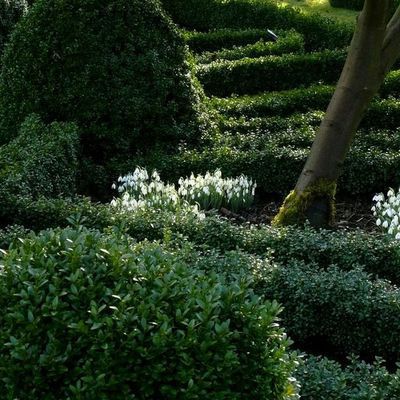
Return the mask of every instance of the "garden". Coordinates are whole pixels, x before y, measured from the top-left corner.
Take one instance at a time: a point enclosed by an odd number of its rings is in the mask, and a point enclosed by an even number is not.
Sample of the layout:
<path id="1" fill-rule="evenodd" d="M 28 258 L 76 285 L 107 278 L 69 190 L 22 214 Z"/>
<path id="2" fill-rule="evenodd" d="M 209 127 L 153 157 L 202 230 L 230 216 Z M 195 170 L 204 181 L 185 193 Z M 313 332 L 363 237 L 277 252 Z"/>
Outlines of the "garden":
<path id="1" fill-rule="evenodd" d="M 339 115 L 339 122 L 328 119 L 338 93 L 360 24 L 374 0 L 362 0 L 298 1 L 249 0 L 0 0 L 0 345 L 0 398 L 6 400 L 126 400 L 131 399 L 174 400 L 400 400 L 400 58 L 393 61 L 382 76 L 380 85 L 369 96 L 333 186 L 330 182 L 310 200 L 311 190 L 298 195 L 303 168 L 314 152 L 313 143 L 325 126 L 334 126 L 350 118 L 351 106 Z M 328 224 L 316 225 L 308 201 L 327 201 Z M 398 1 L 383 0 L 391 21 L 383 21 L 389 32 L 399 30 Z M 298 211 L 287 206 L 295 196 L 300 204 Z"/>

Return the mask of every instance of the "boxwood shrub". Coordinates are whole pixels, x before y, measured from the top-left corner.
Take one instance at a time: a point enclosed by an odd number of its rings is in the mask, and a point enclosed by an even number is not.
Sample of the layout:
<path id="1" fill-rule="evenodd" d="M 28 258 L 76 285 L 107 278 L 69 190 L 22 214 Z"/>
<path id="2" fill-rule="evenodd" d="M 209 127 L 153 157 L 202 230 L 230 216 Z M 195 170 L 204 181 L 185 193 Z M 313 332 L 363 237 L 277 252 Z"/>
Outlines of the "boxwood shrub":
<path id="1" fill-rule="evenodd" d="M 252 28 L 240 29 L 234 29 L 224 28 L 222 29 L 216 29 L 205 32 L 197 31 L 192 31 L 182 30 L 183 38 L 189 47 L 194 53 L 211 52 L 215 52 L 223 49 L 227 50 L 236 47 L 250 45 L 262 40 L 266 42 L 271 42 L 271 37 L 266 29 L 256 29 Z M 284 31 L 282 31 L 283 38 L 286 36 Z"/>
<path id="2" fill-rule="evenodd" d="M 108 205 L 93 203 L 87 198 L 65 199 L 43 199 L 36 200 L 20 198 L 2 212 L 2 226 L 17 224 L 36 231 L 49 227 L 66 226 L 70 224 L 70 217 L 91 228 L 103 229 L 112 226 L 123 226 L 130 235 L 138 240 L 163 240 L 166 229 L 174 235 L 183 235 L 196 245 L 218 249 L 223 252 L 239 249 L 258 256 L 272 255 L 275 262 L 285 265 L 294 260 L 308 264 L 313 263 L 317 264 L 322 268 L 327 268 L 333 263 L 344 271 L 350 271 L 354 265 L 363 265 L 365 270 L 375 276 L 387 279 L 400 286 L 400 249 L 397 242 L 384 235 L 376 233 L 367 233 L 359 230 L 351 231 L 340 230 L 336 231 L 318 230 L 306 227 L 273 228 L 269 226 L 249 226 L 233 225 L 227 220 L 214 216 L 209 216 L 203 220 L 186 213 L 174 213 L 147 210 L 126 216 L 117 215 Z"/>
<path id="3" fill-rule="evenodd" d="M 333 7 L 343 8 L 360 11 L 363 8 L 365 0 L 329 0 L 330 5 Z M 392 0 L 389 2 L 390 6 L 390 13 L 394 13 L 400 2 L 397 0 Z"/>
<path id="4" fill-rule="evenodd" d="M 196 138 L 203 123 L 198 92 L 190 78 L 190 69 L 186 59 L 186 50 L 180 34 L 156 0 L 130 1 L 83 0 L 68 2 L 53 0 L 37 0 L 27 15 L 16 28 L 3 59 L 3 68 L 0 80 L 0 143 L 4 144 L 16 136 L 20 123 L 32 112 L 39 114 L 45 122 L 58 121 L 74 121 L 80 129 L 84 154 L 96 164 L 103 165 L 110 158 L 145 150 L 157 141 L 175 147 L 177 142 Z"/>
<path id="5" fill-rule="evenodd" d="M 343 367 L 338 363 L 327 358 L 309 356 L 301 363 L 296 375 L 300 382 L 301 386 L 301 398 L 307 400 L 314 400 L 318 399 L 331 400 L 392 400 L 400 397 L 400 371 L 389 372 L 380 359 L 371 364 L 352 358 L 347 366 Z"/>
<path id="6" fill-rule="evenodd" d="M 234 94 L 252 94 L 264 91 L 285 90 L 321 81 L 327 83 L 333 83 L 337 81 L 346 57 L 346 52 L 339 50 L 335 51 L 327 50 L 323 52 L 300 54 L 289 54 L 281 56 L 271 56 L 255 58 L 247 58 L 232 61 L 221 60 L 212 62 L 206 65 L 202 65 L 197 68 L 197 75 L 207 94 L 222 97 Z"/>
<path id="7" fill-rule="evenodd" d="M 242 278 L 230 284 L 214 273 L 204 273 L 187 265 L 179 253 L 155 244 L 144 243 L 134 244 L 126 237 L 116 233 L 108 235 L 80 227 L 45 231 L 27 238 L 20 245 L 11 247 L 1 258 L 0 287 L 0 301 L 2 312 L 0 319 L 0 388 L 9 398 L 52 399 L 82 398 L 87 399 L 197 399 L 201 397 L 212 399 L 296 399 L 294 382 L 291 377 L 296 358 L 288 353 L 288 340 L 276 321 L 280 307 L 274 302 L 264 302 L 249 289 L 249 282 Z"/>
<path id="8" fill-rule="evenodd" d="M 245 57 L 250 58 L 262 57 L 266 56 L 275 55 L 277 56 L 290 53 L 302 53 L 304 50 L 304 41 L 301 35 L 300 35 L 295 32 L 290 32 L 283 36 L 279 37 L 277 41 L 273 42 L 262 39 L 254 43 L 242 46 L 235 46 L 230 49 L 224 49 L 212 52 L 204 52 L 196 57 L 196 61 L 203 64 L 206 64 L 216 60 L 238 60 Z"/>
<path id="9" fill-rule="evenodd" d="M 244 116 L 251 117 L 260 117 L 276 115 L 283 117 L 295 113 L 302 113 L 315 110 L 326 110 L 330 100 L 334 92 L 334 87 L 332 86 L 318 84 L 303 88 L 297 88 L 285 91 L 270 93 L 264 93 L 256 95 L 246 95 L 238 97 L 224 98 L 213 97 L 211 100 L 211 105 L 224 115 L 238 117 Z M 380 100 L 378 96 L 372 103 L 370 107 L 372 109 L 370 117 L 365 125 L 381 126 L 381 118 L 385 117 L 385 122 L 397 127 L 399 126 L 396 117 L 398 113 L 398 104 L 395 98 L 399 96 L 400 78 L 399 71 L 392 71 L 387 76 L 382 86 L 380 93 Z M 364 120 L 367 121 L 368 112 Z"/>
<path id="10" fill-rule="evenodd" d="M 351 25 L 337 22 L 337 21 L 314 14 L 305 14 L 289 7 L 278 7 L 276 2 L 263 0 L 233 0 L 229 1 L 219 0 L 162 0 L 164 6 L 178 24 L 187 28 L 202 31 L 225 28 L 235 28 L 244 29 L 248 28 L 269 29 L 294 29 L 304 35 L 307 50 L 315 50 L 341 48 L 347 45 L 351 40 L 353 29 Z"/>
<path id="11" fill-rule="evenodd" d="M 71 195 L 75 194 L 78 166 L 79 142 L 78 130 L 74 123 L 62 123 L 54 122 L 47 125 L 36 115 L 30 115 L 22 124 L 17 137 L 9 143 L 0 148 L 0 203 L 3 199 L 18 196 L 24 196 L 36 199 L 40 197 L 55 197 L 63 195 Z"/>
<path id="12" fill-rule="evenodd" d="M 335 266 L 320 271 L 316 264 L 290 263 L 283 267 L 275 269 L 258 292 L 265 294 L 267 298 L 275 299 L 285 307 L 282 315 L 283 323 L 292 339 L 302 348 L 319 351 L 338 356 L 354 353 L 370 360 L 379 355 L 392 363 L 397 361 L 400 355 L 400 323 L 396 311 L 400 306 L 400 289 L 386 280 L 374 279 L 361 268 L 355 267 L 349 271 L 344 271 Z"/>

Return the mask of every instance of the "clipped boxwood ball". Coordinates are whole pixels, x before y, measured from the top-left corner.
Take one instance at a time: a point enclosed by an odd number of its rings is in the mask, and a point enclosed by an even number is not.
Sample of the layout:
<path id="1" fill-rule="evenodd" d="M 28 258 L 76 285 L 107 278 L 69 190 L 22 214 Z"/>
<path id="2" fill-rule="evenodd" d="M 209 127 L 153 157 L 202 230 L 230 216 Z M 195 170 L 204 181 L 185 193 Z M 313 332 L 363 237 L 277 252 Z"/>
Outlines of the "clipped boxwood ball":
<path id="1" fill-rule="evenodd" d="M 75 122 L 81 131 L 85 154 L 100 164 L 109 158 L 145 149 L 156 142 L 167 142 L 174 146 L 180 140 L 197 136 L 199 97 L 192 82 L 183 41 L 176 27 L 166 15 L 157 0 L 39 0 L 34 3 L 26 17 L 17 26 L 5 54 L 4 65 L 0 81 L 0 144 L 8 141 L 17 134 L 18 127 L 28 114 L 37 113 L 45 122 L 60 121 Z"/>
<path id="2" fill-rule="evenodd" d="M 0 392 L 8 395 L 7 399 L 52 400 L 68 399 L 101 400 L 155 399 L 172 400 L 208 399 L 213 400 L 284 400 L 295 399 L 295 383 L 291 378 L 295 360 L 287 351 L 288 340 L 275 319 L 280 307 L 274 302 L 264 302 L 249 289 L 249 282 L 226 283 L 217 274 L 196 271 L 188 265 L 181 253 L 146 242 L 133 245 L 125 238 L 104 234 L 79 227 L 46 231 L 26 238 L 0 256 Z"/>

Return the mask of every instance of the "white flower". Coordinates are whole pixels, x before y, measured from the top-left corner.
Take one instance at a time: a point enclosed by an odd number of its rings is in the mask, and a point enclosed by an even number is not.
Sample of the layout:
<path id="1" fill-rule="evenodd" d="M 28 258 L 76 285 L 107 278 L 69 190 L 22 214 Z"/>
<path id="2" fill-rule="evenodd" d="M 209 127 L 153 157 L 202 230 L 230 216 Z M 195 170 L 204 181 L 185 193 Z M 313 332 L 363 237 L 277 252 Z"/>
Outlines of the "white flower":
<path id="1" fill-rule="evenodd" d="M 376 222 L 376 225 L 379 226 L 380 226 L 382 222 L 381 219 L 378 218 Z"/>
<path id="2" fill-rule="evenodd" d="M 382 227 L 386 229 L 387 227 L 388 229 L 388 221 L 385 220 L 382 224 Z"/>
<path id="3" fill-rule="evenodd" d="M 384 201 L 384 197 L 383 194 L 379 193 L 381 194 L 377 194 L 373 197 L 373 201 L 379 202 L 380 201 Z"/>
<path id="4" fill-rule="evenodd" d="M 400 240 L 400 232 L 396 234 L 395 238 L 396 240 Z"/>

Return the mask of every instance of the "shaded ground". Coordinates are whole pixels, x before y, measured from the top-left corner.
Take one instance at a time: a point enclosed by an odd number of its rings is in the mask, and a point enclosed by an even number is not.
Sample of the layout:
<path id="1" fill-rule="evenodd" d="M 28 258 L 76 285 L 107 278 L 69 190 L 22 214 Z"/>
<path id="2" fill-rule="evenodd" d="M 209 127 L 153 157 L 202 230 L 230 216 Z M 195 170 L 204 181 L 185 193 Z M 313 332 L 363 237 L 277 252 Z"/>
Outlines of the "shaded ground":
<path id="1" fill-rule="evenodd" d="M 377 231 L 374 218 L 371 211 L 372 200 L 368 198 L 355 200 L 349 197 L 338 197 L 336 204 L 336 228 L 347 228 L 354 229 L 358 228 L 369 231 Z M 244 210 L 236 214 L 224 209 L 221 210 L 221 214 L 238 222 L 248 222 L 256 224 L 270 224 L 272 220 L 277 213 L 282 202 L 283 198 L 271 195 L 266 195 L 261 198 L 257 199 L 254 205 L 250 209 Z"/>

